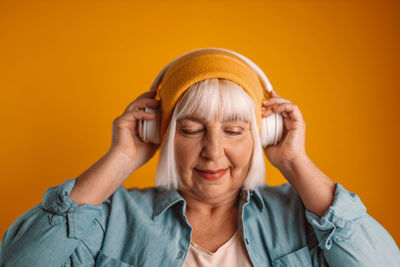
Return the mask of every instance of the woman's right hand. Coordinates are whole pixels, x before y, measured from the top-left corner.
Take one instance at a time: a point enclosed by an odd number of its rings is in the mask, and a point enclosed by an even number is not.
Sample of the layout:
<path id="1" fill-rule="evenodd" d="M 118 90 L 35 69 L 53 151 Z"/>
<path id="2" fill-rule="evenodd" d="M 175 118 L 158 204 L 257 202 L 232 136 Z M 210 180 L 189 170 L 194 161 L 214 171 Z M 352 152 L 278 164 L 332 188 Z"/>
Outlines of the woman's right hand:
<path id="1" fill-rule="evenodd" d="M 156 118 L 156 114 L 146 112 L 142 109 L 146 107 L 154 109 L 158 109 L 160 105 L 160 101 L 154 100 L 156 91 L 150 91 L 141 95 L 127 106 L 123 114 L 113 120 L 112 135 L 112 142 L 108 153 L 121 153 L 129 157 L 135 166 L 135 169 L 141 166 L 149 160 L 155 153 L 159 146 L 154 144 L 142 142 L 138 134 L 138 120 L 151 120 Z"/>

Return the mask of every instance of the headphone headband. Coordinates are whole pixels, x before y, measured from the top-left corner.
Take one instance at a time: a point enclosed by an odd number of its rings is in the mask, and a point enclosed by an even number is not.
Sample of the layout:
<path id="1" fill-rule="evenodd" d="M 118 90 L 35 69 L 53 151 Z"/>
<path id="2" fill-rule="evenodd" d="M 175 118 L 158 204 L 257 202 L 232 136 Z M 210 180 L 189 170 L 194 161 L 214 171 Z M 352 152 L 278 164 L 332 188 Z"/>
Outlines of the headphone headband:
<path id="1" fill-rule="evenodd" d="M 168 125 L 169 120 L 175 104 L 183 93 L 192 85 L 202 80 L 212 78 L 224 78 L 233 81 L 243 88 L 250 96 L 254 102 L 258 127 L 261 129 L 261 101 L 268 98 L 272 87 L 267 77 L 257 65 L 249 59 L 238 53 L 227 49 L 217 48 L 201 48 L 184 53 L 176 58 L 166 66 L 163 69 L 157 76 L 152 85 L 151 90 L 157 90 L 156 100 L 162 99 L 161 104 L 161 136 L 163 136 Z"/>
<path id="2" fill-rule="evenodd" d="M 222 51 L 233 54 L 234 55 L 240 58 L 244 61 L 256 72 L 260 79 L 262 86 L 268 92 L 272 92 L 273 88 L 269 80 L 265 74 L 258 65 L 257 65 L 252 61 L 246 57 L 234 51 L 228 49 L 211 47 L 209 48 L 201 48 L 189 51 L 179 56 L 172 61 L 168 64 L 161 70 L 152 84 L 150 88 L 151 92 L 152 90 L 156 90 L 160 89 L 158 87 L 165 73 L 169 66 L 173 64 L 176 61 L 190 53 L 197 51 L 210 50 L 210 49 Z"/>

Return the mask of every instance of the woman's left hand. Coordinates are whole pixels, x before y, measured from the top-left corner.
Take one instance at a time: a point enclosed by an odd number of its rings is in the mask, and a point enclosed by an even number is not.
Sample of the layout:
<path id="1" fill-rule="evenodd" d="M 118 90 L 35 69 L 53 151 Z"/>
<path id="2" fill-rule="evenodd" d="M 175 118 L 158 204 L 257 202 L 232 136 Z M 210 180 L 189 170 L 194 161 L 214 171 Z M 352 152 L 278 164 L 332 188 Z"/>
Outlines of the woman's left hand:
<path id="1" fill-rule="evenodd" d="M 301 112 L 297 105 L 294 104 L 290 101 L 279 96 L 275 91 L 270 91 L 270 98 L 266 100 L 262 103 L 262 117 L 265 118 L 275 113 L 279 113 L 283 116 L 284 130 L 281 140 L 275 145 L 270 145 L 263 149 L 270 163 L 279 169 L 288 167 L 293 161 L 307 157 L 305 150 L 305 122 Z"/>
<path id="2" fill-rule="evenodd" d="M 336 184 L 317 167 L 306 154 L 305 149 L 305 123 L 301 112 L 297 106 L 290 101 L 279 96 L 275 91 L 270 92 L 271 97 L 262 104 L 262 117 L 267 117 L 273 113 L 279 113 L 283 116 L 284 130 L 281 140 L 275 145 L 267 146 L 264 150 L 270 162 L 279 169 L 282 174 L 299 194 L 306 208 L 321 217 L 323 216 L 333 201 L 335 193 Z"/>

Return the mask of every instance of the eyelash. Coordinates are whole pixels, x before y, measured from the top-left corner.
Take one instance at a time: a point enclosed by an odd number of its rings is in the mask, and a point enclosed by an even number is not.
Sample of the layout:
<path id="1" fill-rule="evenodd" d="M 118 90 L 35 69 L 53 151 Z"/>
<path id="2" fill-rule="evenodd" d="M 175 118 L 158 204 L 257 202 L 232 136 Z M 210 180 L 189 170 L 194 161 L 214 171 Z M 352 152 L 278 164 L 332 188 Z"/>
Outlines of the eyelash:
<path id="1" fill-rule="evenodd" d="M 193 131 L 183 130 L 182 131 L 183 133 L 189 135 L 194 135 L 201 132 L 202 130 Z"/>
<path id="2" fill-rule="evenodd" d="M 187 135 L 194 135 L 199 133 L 203 131 L 204 130 L 190 131 L 186 130 L 182 130 L 183 133 Z M 240 135 L 243 133 L 239 131 L 240 132 L 230 131 L 225 131 L 230 135 L 235 136 Z"/>
<path id="3" fill-rule="evenodd" d="M 231 135 L 241 135 L 242 133 L 242 132 L 228 131 L 227 132 Z"/>

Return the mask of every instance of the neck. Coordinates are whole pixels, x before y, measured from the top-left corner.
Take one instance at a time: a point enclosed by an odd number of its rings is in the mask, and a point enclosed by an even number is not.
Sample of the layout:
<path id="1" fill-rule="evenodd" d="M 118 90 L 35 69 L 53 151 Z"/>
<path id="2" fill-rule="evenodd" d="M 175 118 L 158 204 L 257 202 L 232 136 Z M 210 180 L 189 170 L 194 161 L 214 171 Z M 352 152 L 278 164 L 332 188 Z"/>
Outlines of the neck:
<path id="1" fill-rule="evenodd" d="M 240 197 L 239 196 L 240 190 L 224 196 L 223 198 L 206 200 L 205 198 L 200 198 L 190 192 L 183 190 L 180 193 L 186 201 L 186 208 L 185 215 L 192 229 L 192 241 L 197 244 L 210 251 L 215 252 L 218 248 L 229 240 L 238 229 L 238 210 Z"/>
<path id="2" fill-rule="evenodd" d="M 236 220 L 239 203 L 239 191 L 235 193 L 217 201 L 207 201 L 193 196 L 189 193 L 182 191 L 180 193 L 186 201 L 186 215 L 189 220 L 196 218 L 196 220 L 202 218 L 202 220 L 207 220 L 212 218 L 215 223 L 215 219 L 216 220 L 224 218 L 224 220 Z"/>

